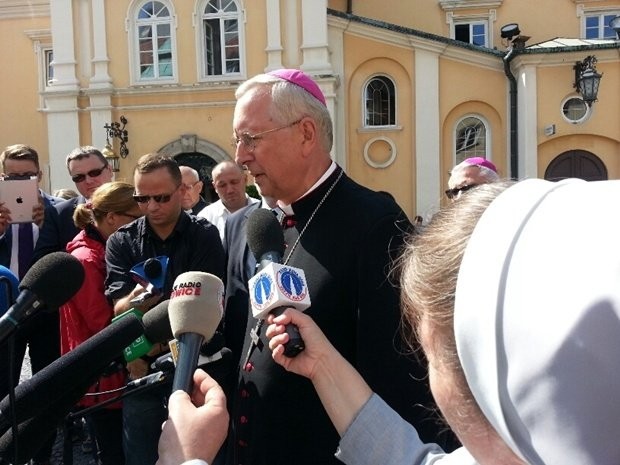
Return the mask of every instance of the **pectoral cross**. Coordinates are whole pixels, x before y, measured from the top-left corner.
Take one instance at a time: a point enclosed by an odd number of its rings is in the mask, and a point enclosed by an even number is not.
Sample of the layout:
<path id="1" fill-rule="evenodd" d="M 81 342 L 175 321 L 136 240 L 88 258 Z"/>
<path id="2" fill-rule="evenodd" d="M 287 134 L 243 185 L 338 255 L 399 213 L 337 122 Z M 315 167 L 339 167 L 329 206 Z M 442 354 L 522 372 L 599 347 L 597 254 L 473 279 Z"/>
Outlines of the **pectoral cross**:
<path id="1" fill-rule="evenodd" d="M 242 371 L 246 367 L 249 361 L 254 350 L 262 344 L 260 340 L 260 332 L 263 324 L 265 323 L 263 319 L 257 321 L 256 325 L 251 329 L 250 334 L 251 342 L 246 357 L 242 366 L 241 367 Z"/>

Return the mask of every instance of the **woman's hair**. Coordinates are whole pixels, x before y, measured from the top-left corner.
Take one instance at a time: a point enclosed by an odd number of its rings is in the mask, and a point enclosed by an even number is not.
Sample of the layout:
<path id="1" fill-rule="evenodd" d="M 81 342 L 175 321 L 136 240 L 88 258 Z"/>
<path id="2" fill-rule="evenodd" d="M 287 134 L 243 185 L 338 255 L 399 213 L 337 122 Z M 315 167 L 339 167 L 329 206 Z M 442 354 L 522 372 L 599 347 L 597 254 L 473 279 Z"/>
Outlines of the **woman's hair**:
<path id="1" fill-rule="evenodd" d="M 89 201 L 85 204 L 78 204 L 74 212 L 73 217 L 75 225 L 80 229 L 85 229 L 88 225 L 101 220 L 108 213 L 125 213 L 136 209 L 137 205 L 133 198 L 134 189 L 133 185 L 119 181 L 106 183 L 97 188 Z"/>
<path id="2" fill-rule="evenodd" d="M 463 194 L 459 201 L 448 204 L 437 213 L 426 226 L 422 228 L 420 233 L 409 238 L 403 254 L 397 262 L 397 269 L 400 273 L 402 316 L 408 342 L 415 347 L 415 338 L 419 339 L 420 324 L 424 321 L 426 333 L 426 343 L 423 347 L 426 352 L 432 352 L 443 368 L 451 371 L 460 386 L 455 386 L 454 392 L 461 394 L 458 404 L 462 406 L 463 419 L 466 423 L 472 415 L 483 416 L 474 400 L 468 386 L 458 357 L 454 333 L 454 310 L 456 287 L 459 270 L 468 242 L 480 217 L 495 198 L 514 182 L 507 181 L 480 185 Z"/>
<path id="3" fill-rule="evenodd" d="M 259 74 L 241 84 L 234 95 L 239 99 L 249 91 L 255 89 L 271 96 L 272 102 L 270 113 L 270 117 L 279 124 L 289 124 L 303 117 L 307 116 L 313 119 L 317 126 L 322 148 L 327 152 L 331 150 L 333 143 L 333 127 L 331 117 L 326 106 L 315 97 L 303 88 L 284 79 L 267 74 Z"/>

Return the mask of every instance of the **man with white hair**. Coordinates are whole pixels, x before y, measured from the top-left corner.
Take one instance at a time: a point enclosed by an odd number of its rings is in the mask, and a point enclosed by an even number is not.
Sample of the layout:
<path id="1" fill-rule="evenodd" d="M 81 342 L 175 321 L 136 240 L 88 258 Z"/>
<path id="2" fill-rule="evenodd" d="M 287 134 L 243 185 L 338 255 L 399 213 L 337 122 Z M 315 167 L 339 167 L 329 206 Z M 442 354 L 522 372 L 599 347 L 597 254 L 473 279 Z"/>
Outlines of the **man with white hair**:
<path id="1" fill-rule="evenodd" d="M 207 203 L 201 195 L 203 186 L 203 182 L 200 178 L 199 173 L 194 169 L 188 166 L 179 166 L 182 177 L 182 184 L 184 185 L 185 191 L 182 200 L 183 209 L 188 213 L 196 215 L 207 206 Z"/>
<path id="2" fill-rule="evenodd" d="M 462 193 L 478 185 L 498 181 L 499 177 L 495 165 L 490 161 L 482 157 L 469 158 L 458 164 L 450 171 L 451 175 L 448 182 L 448 190 L 445 191 L 446 196 L 451 200 L 457 200 Z"/>

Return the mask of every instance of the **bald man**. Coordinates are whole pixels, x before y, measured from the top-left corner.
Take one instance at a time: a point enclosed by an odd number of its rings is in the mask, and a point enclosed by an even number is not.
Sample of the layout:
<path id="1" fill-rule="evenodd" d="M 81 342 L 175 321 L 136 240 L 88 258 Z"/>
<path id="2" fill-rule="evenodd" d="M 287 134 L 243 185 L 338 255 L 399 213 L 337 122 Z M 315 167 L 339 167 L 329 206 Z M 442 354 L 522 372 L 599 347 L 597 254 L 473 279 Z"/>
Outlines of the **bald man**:
<path id="1" fill-rule="evenodd" d="M 224 239 L 224 235 L 226 219 L 234 212 L 254 203 L 258 202 L 258 200 L 247 195 L 245 191 L 246 185 L 246 172 L 238 165 L 232 161 L 224 161 L 217 164 L 212 170 L 213 186 L 220 200 L 209 205 L 197 214 L 200 217 L 204 217 L 218 228 L 222 240 Z"/>
<path id="2" fill-rule="evenodd" d="M 203 187 L 203 183 L 200 179 L 199 174 L 196 170 L 188 166 L 179 166 L 182 177 L 182 183 L 185 188 L 185 193 L 182 199 L 182 205 L 184 210 L 188 213 L 196 215 L 207 206 L 207 203 L 201 195 Z"/>

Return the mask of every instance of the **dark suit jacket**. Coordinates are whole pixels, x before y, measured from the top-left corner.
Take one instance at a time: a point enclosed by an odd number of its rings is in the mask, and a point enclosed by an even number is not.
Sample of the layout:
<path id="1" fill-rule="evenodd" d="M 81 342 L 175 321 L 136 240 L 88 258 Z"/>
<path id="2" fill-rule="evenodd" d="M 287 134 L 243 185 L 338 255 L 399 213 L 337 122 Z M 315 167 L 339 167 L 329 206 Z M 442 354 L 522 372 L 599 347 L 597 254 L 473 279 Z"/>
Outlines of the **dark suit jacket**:
<path id="1" fill-rule="evenodd" d="M 8 227 L 4 235 L 0 239 L 0 265 L 10 268 L 11 251 L 12 245 L 12 228 Z M 52 196 L 42 191 L 40 191 L 44 203 L 45 211 L 44 228 L 48 215 L 48 210 L 54 210 L 55 205 L 64 202 L 64 199 Z M 39 239 L 41 236 L 42 228 L 39 232 Z M 38 244 L 38 240 L 35 248 Z"/>
<path id="2" fill-rule="evenodd" d="M 73 221 L 73 213 L 77 205 L 87 202 L 83 196 L 79 196 L 74 198 L 63 201 L 46 210 L 44 223 L 39 233 L 39 237 L 33 255 L 33 263 L 42 257 L 50 253 L 57 251 L 65 251 L 66 245 L 70 241 L 78 234 L 79 230 L 75 225 Z"/>
<path id="3" fill-rule="evenodd" d="M 248 287 L 248 280 L 255 274 L 256 261 L 247 244 L 246 227 L 247 217 L 263 203 L 256 202 L 232 214 L 226 221 L 224 240 L 224 248 L 226 255 L 226 282 L 224 327 L 225 345 L 232 351 L 235 367 L 242 355 L 241 352 L 243 345 L 249 306 Z"/>
<path id="4" fill-rule="evenodd" d="M 194 215 L 199 215 L 197 214 L 209 204 L 203 199 L 205 198 L 200 197 L 198 202 L 192 207 L 191 212 Z"/>

